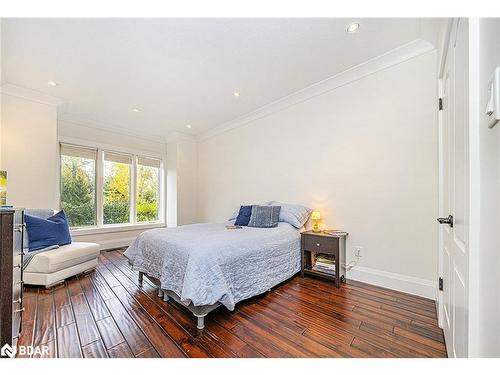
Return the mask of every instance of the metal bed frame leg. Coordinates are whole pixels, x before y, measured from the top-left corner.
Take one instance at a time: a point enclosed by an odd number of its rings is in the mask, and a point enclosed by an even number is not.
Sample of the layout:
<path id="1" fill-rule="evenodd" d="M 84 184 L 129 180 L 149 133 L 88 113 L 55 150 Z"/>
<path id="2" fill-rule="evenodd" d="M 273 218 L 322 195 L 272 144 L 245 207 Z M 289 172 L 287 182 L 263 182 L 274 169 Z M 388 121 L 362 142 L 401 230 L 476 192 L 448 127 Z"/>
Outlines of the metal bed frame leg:
<path id="1" fill-rule="evenodd" d="M 139 286 L 142 287 L 143 285 L 143 274 L 144 276 L 143 272 L 139 272 L 138 279 Z"/>
<path id="2" fill-rule="evenodd" d="M 204 322 L 205 316 L 197 316 L 197 328 L 200 329 L 204 329 Z"/>

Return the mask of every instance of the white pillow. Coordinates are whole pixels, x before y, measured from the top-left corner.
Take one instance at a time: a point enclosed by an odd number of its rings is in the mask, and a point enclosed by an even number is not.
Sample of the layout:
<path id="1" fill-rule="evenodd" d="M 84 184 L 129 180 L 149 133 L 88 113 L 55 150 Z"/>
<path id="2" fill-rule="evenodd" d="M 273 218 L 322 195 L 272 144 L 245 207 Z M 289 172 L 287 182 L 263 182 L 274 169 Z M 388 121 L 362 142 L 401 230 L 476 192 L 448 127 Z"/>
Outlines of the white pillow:
<path id="1" fill-rule="evenodd" d="M 266 203 L 266 205 L 281 206 L 279 221 L 288 223 L 293 226 L 299 229 L 304 226 L 313 210 L 302 205 L 288 204 L 275 201 L 271 201 Z"/>

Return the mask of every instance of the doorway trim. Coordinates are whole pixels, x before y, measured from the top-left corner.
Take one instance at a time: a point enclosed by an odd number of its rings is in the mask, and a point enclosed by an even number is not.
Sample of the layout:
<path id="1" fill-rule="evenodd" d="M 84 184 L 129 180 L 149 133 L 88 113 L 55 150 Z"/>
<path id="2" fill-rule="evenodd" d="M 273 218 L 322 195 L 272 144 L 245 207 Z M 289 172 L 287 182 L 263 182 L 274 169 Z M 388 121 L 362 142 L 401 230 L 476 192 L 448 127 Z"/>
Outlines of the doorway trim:
<path id="1" fill-rule="evenodd" d="M 438 211 L 435 216 L 439 218 L 443 210 L 444 184 L 444 178 L 443 171 L 444 167 L 443 146 L 443 134 L 442 130 L 443 126 L 443 113 L 438 109 Z M 451 39 L 451 35 L 456 19 L 451 18 L 447 20 L 441 44 L 441 53 L 439 57 L 438 74 L 438 97 L 442 99 L 444 94 L 443 81 L 444 70 L 448 52 L 448 47 Z M 438 278 L 442 277 L 443 273 L 443 262 L 441 250 L 444 245 L 444 239 L 438 223 L 436 223 L 438 236 L 437 250 L 438 256 Z M 438 324 L 442 329 L 444 316 L 442 296 L 442 292 L 437 287 L 437 296 L 436 300 L 437 306 Z"/>
<path id="2" fill-rule="evenodd" d="M 479 18 L 469 18 L 469 92 L 469 141 L 468 145 L 469 159 L 469 219 L 468 292 L 468 330 L 467 357 L 478 357 L 480 352 L 479 343 L 479 321 L 480 317 L 479 306 L 480 282 L 480 170 L 480 152 L 479 131 L 481 110 L 479 106 Z M 442 40 L 440 58 L 438 68 L 438 87 L 439 99 L 443 94 L 443 77 L 448 48 L 453 28 L 458 19 L 450 17 L 446 24 Z M 439 215 L 442 211 L 443 197 L 443 139 L 442 128 L 443 120 L 441 111 L 438 111 L 438 148 L 438 199 Z M 443 261 L 441 251 L 444 239 L 440 230 L 438 230 L 438 278 L 443 275 Z M 439 326 L 442 327 L 444 318 L 442 292 L 438 291 L 437 303 L 438 321 Z"/>
<path id="3" fill-rule="evenodd" d="M 468 302 L 469 306 L 468 327 L 468 357 L 477 357 L 480 355 L 479 340 L 479 327 L 480 313 L 479 309 L 480 293 L 480 122 L 481 110 L 479 106 L 480 91 L 479 78 L 479 58 L 480 54 L 479 45 L 479 27 L 480 23 L 478 18 L 470 18 L 469 21 L 469 175 L 469 263 L 469 291 Z"/>

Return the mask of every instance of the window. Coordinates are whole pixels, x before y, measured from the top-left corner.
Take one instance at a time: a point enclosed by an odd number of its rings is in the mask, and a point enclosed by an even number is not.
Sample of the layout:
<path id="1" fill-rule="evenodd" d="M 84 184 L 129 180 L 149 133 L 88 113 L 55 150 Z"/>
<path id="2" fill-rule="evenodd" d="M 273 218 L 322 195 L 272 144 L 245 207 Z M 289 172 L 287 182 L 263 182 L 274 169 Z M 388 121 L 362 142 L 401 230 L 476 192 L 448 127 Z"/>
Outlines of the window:
<path id="1" fill-rule="evenodd" d="M 96 183 L 96 168 L 97 150 L 86 148 L 67 145 L 61 145 L 61 207 L 65 212 L 68 218 L 71 227 L 75 227 L 96 226 L 96 201 L 95 197 Z"/>
<path id="2" fill-rule="evenodd" d="M 142 157 L 138 157 L 137 162 L 137 203 L 136 210 L 138 222 L 146 222 L 157 221 L 159 216 L 159 196 L 160 174 L 160 161 L 156 159 Z"/>
<path id="3" fill-rule="evenodd" d="M 77 146 L 65 144 L 61 144 L 61 208 L 64 209 L 72 228 L 100 227 L 150 223 L 157 223 L 162 220 L 161 195 L 162 177 L 161 160 L 156 158 Z"/>
<path id="4" fill-rule="evenodd" d="M 130 223 L 130 188 L 132 157 L 131 155 L 126 155 L 109 152 L 104 152 L 104 167 L 103 171 L 104 175 L 103 188 L 103 224 L 117 224 Z"/>

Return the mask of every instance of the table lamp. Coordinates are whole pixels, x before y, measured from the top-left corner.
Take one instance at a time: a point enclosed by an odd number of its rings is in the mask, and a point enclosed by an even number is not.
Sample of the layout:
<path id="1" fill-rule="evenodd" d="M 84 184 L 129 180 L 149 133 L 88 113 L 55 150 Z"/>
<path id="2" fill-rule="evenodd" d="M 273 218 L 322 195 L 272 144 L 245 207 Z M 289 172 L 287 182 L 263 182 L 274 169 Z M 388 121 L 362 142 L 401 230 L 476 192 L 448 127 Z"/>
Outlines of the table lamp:
<path id="1" fill-rule="evenodd" d="M 321 215 L 319 211 L 313 211 L 311 215 L 311 219 L 315 221 L 314 222 L 312 229 L 313 232 L 320 232 L 319 223 L 320 218 L 321 220 Z"/>
<path id="2" fill-rule="evenodd" d="M 3 170 L 0 170 L 0 206 L 5 206 L 7 203 L 6 204 L 7 184 L 7 172 Z"/>

